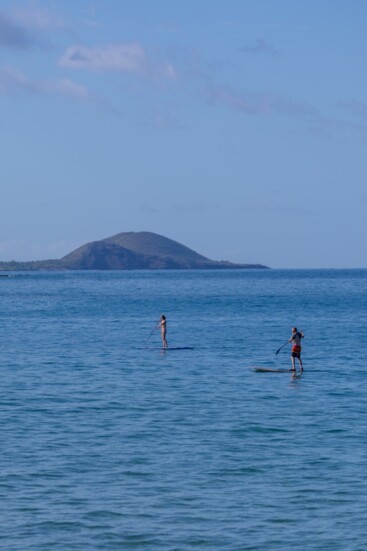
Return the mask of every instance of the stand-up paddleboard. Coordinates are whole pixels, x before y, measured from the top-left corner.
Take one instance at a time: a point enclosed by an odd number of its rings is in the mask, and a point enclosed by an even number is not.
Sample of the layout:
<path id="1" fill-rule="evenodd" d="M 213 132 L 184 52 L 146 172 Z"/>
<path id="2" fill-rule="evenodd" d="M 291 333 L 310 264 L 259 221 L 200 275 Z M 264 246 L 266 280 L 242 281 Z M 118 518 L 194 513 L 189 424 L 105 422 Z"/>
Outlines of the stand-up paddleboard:
<path id="1" fill-rule="evenodd" d="M 259 367 L 254 366 L 250 368 L 255 372 L 268 373 L 266 372 L 273 373 L 293 373 L 294 371 L 290 369 L 277 369 L 273 368 Z"/>
<path id="2" fill-rule="evenodd" d="M 193 347 L 173 347 L 163 348 L 163 347 L 159 349 L 163 351 L 173 351 L 188 350 L 192 350 L 195 348 Z"/>
<path id="3" fill-rule="evenodd" d="M 142 350 L 150 350 L 169 351 L 177 351 L 190 350 L 194 350 L 194 347 L 170 347 L 166 348 L 160 347 L 148 347 L 144 348 L 139 348 Z"/>

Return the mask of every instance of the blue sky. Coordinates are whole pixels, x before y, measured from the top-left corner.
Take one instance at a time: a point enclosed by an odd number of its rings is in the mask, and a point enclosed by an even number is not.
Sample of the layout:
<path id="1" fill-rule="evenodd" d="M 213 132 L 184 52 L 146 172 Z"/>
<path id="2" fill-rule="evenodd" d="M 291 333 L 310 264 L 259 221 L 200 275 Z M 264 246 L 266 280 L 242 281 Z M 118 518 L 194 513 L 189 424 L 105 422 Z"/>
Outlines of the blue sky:
<path id="1" fill-rule="evenodd" d="M 366 34 L 367 3 L 363 0 L 112 0 L 0 0 L 0 143 L 1 149 L 0 260 L 58 259 L 80 245 L 124 231 L 150 230 L 176 240 L 213 259 L 266 264 L 275 268 L 342 268 L 367 267 L 365 248 L 367 196 L 366 181 L 367 117 Z"/>

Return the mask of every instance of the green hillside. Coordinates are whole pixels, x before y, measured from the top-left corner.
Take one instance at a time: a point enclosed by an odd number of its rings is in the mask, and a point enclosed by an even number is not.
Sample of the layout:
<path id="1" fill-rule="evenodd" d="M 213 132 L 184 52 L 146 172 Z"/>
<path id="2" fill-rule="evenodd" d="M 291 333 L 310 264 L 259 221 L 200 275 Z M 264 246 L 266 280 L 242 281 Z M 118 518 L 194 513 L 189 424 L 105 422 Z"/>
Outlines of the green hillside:
<path id="1" fill-rule="evenodd" d="M 101 240 L 88 243 L 80 247 L 58 260 L 19 262 L 0 262 L 0 270 L 4 271 L 25 270 L 141 270 L 194 269 L 263 269 L 267 266 L 256 264 L 237 264 L 225 261 L 217 261 L 208 259 L 189 248 L 171 239 L 149 232 L 124 232 Z"/>

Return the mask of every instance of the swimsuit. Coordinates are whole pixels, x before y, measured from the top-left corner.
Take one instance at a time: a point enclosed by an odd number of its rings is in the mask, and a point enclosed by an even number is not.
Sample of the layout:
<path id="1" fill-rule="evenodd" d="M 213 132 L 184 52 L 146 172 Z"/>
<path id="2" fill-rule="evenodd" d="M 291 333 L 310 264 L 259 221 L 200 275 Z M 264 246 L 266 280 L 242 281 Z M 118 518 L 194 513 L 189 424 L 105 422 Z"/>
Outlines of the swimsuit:
<path id="1" fill-rule="evenodd" d="M 299 345 L 293 345 L 292 347 L 291 356 L 295 358 L 300 358 L 301 350 L 301 346 Z"/>

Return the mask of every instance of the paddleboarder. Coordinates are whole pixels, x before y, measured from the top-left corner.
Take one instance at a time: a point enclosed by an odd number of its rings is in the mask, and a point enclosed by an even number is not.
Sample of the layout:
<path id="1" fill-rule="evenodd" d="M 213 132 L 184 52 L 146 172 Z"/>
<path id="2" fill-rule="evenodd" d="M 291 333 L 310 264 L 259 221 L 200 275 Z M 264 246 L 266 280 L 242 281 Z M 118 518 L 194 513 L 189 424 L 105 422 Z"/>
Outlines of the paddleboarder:
<path id="1" fill-rule="evenodd" d="M 292 335 L 288 342 L 292 344 L 291 356 L 292 366 L 292 371 L 296 371 L 295 363 L 295 359 L 297 359 L 299 363 L 301 373 L 303 370 L 303 366 L 301 356 L 301 339 L 304 338 L 304 334 L 302 330 L 298 331 L 296 327 L 292 327 Z"/>
<path id="2" fill-rule="evenodd" d="M 162 341 L 163 348 L 168 348 L 168 344 L 166 339 L 167 327 L 167 321 L 165 315 L 161 314 L 160 319 L 157 325 L 157 328 L 160 328 Z"/>

